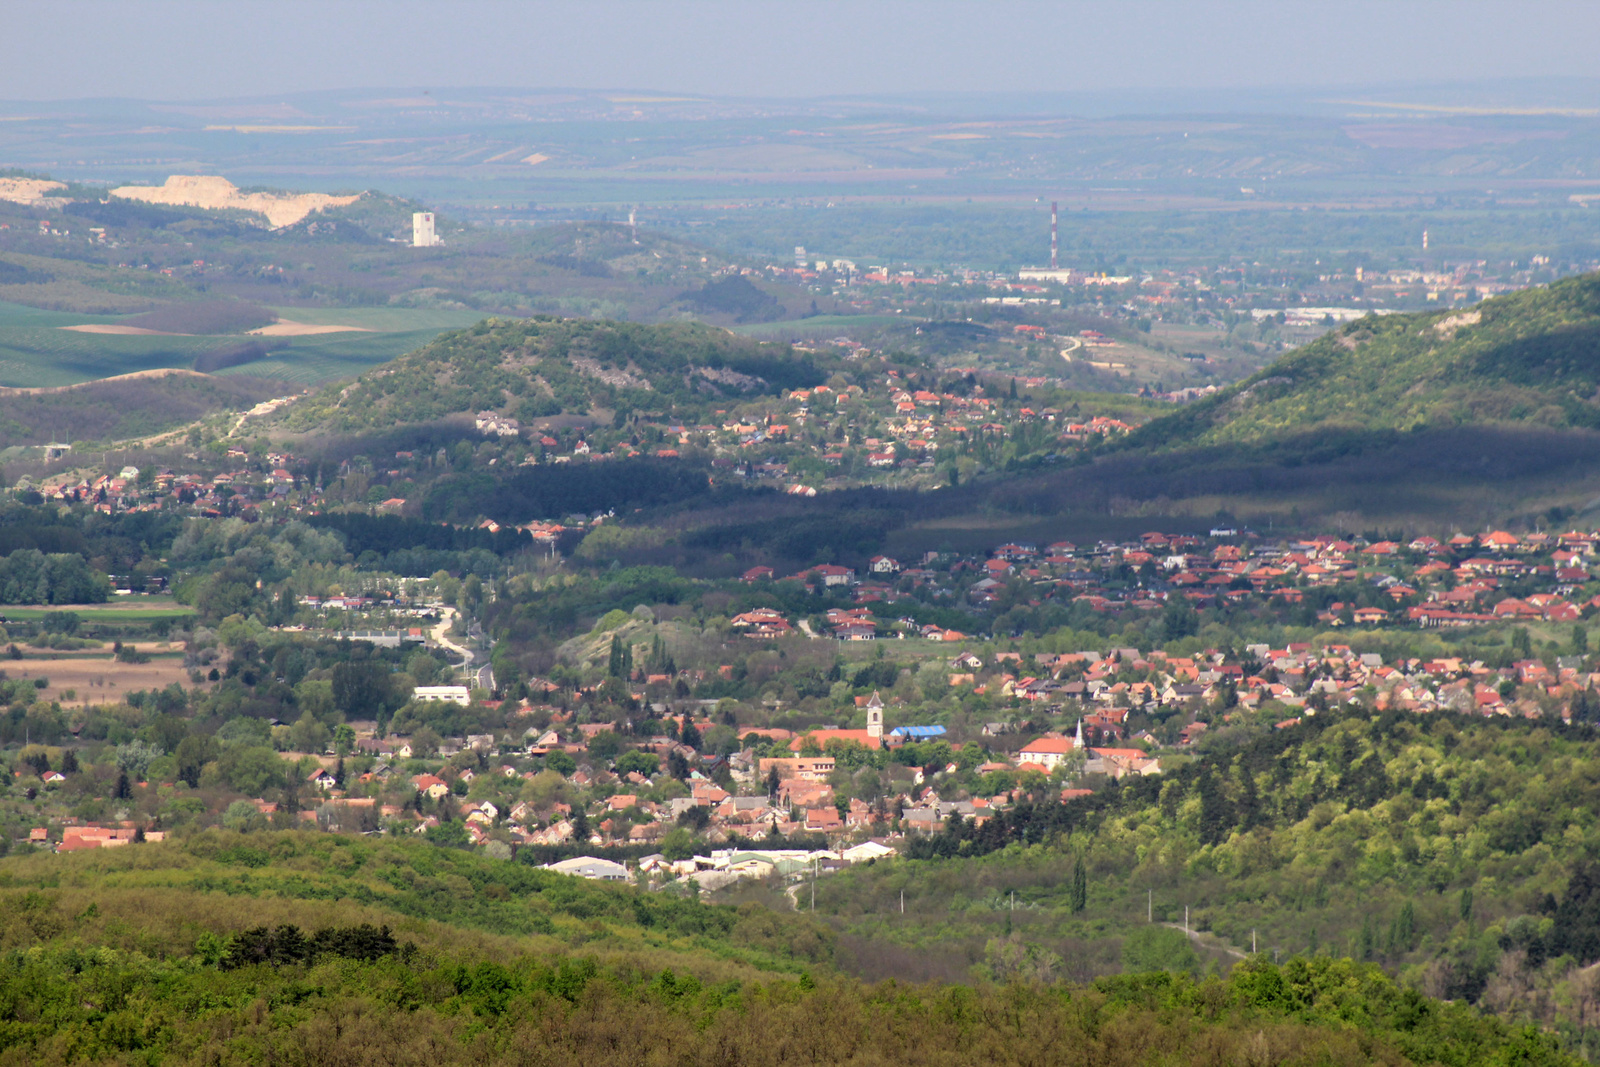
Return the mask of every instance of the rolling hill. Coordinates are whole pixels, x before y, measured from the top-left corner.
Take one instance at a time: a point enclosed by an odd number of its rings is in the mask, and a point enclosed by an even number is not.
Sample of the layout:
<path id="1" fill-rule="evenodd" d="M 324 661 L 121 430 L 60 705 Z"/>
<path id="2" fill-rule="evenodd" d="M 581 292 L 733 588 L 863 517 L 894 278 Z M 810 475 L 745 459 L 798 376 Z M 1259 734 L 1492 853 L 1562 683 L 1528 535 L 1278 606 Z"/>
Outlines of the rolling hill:
<path id="1" fill-rule="evenodd" d="M 624 410 L 689 415 L 713 402 L 820 384 L 826 377 L 816 355 L 795 353 L 789 346 L 748 341 L 715 327 L 691 323 L 656 325 L 536 316 L 523 321 L 489 320 L 465 330 L 455 331 L 345 386 L 332 386 L 291 408 L 284 417 L 285 428 L 298 431 L 362 432 L 490 410 L 527 422 L 562 415 L 588 416 L 598 409 L 609 413 Z"/>
<path id="2" fill-rule="evenodd" d="M 718 274 L 730 266 L 729 258 L 685 241 L 611 222 L 580 222 L 499 230 L 473 229 L 439 217 L 440 246 L 411 247 L 411 214 L 427 206 L 372 191 L 350 198 L 257 190 L 234 198 L 299 216 L 275 228 L 260 211 L 198 206 L 194 196 L 167 202 L 145 202 L 70 186 L 46 202 L 0 198 L 0 301 L 83 314 L 115 315 L 148 311 L 174 303 L 232 297 L 268 306 L 421 308 L 523 315 L 540 311 L 657 321 L 695 312 L 717 322 L 766 321 L 799 299 L 798 292 L 776 295 Z"/>
<path id="3" fill-rule="evenodd" d="M 1591 274 L 1486 300 L 1470 309 L 1366 318 L 1353 322 L 1290 354 L 1235 385 L 1131 434 L 1127 445 L 1162 448 L 1261 443 L 1315 433 L 1362 431 L 1413 431 L 1470 425 L 1531 426 L 1558 429 L 1600 429 L 1600 276 Z"/>
<path id="4" fill-rule="evenodd" d="M 903 537 L 916 544 L 961 531 L 963 514 L 986 513 L 986 525 L 1014 537 L 1048 537 L 1065 524 L 1142 521 L 1153 528 L 1195 528 L 1219 515 L 1265 528 L 1303 528 L 1332 523 L 1345 530 L 1387 528 L 1442 532 L 1506 523 L 1554 523 L 1600 508 L 1600 275 L 1590 274 L 1490 299 L 1470 308 L 1363 318 L 1332 331 L 1224 390 L 1146 423 L 1088 462 L 1026 478 L 1000 479 L 972 490 L 973 500 L 946 496 L 943 515 L 927 515 Z"/>

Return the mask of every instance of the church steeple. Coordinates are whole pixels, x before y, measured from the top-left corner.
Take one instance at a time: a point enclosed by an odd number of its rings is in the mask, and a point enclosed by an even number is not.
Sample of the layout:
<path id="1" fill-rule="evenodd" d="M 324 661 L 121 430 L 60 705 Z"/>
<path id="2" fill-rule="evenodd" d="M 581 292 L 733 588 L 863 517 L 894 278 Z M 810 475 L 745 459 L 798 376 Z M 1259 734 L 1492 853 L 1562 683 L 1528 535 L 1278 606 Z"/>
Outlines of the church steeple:
<path id="1" fill-rule="evenodd" d="M 874 691 L 867 704 L 867 732 L 870 738 L 881 739 L 883 735 L 883 704 L 877 691 Z"/>
<path id="2" fill-rule="evenodd" d="M 1082 717 L 1077 721 L 1075 741 L 1075 748 L 1080 751 L 1084 749 L 1083 726 Z"/>

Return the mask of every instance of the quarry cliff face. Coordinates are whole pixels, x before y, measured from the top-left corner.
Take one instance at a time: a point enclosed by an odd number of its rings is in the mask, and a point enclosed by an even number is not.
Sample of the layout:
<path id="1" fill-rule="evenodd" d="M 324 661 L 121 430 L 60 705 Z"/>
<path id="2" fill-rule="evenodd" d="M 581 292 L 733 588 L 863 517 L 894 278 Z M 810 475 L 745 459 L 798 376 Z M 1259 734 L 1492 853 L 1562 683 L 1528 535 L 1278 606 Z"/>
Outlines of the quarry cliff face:
<path id="1" fill-rule="evenodd" d="M 362 194 L 340 196 L 318 193 L 243 193 L 227 179 L 219 176 L 172 175 L 162 186 L 123 186 L 110 190 L 110 196 L 152 203 L 213 209 L 232 209 L 252 212 L 264 216 L 275 229 L 295 224 L 311 213 L 354 203 Z"/>
<path id="2" fill-rule="evenodd" d="M 59 210 L 71 201 L 67 198 L 52 196 L 53 192 L 68 188 L 63 183 L 51 180 L 20 178 L 0 178 L 0 199 L 47 210 Z"/>

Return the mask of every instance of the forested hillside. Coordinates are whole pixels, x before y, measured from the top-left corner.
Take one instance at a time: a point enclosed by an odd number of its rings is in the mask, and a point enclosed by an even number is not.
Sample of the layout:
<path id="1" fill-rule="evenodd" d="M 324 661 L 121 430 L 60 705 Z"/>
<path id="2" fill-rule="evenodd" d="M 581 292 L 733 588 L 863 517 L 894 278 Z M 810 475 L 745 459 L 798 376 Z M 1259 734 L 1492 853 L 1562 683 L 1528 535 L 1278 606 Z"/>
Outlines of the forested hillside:
<path id="1" fill-rule="evenodd" d="M 1129 444 L 1161 447 L 1253 443 L 1331 430 L 1404 431 L 1472 424 L 1525 423 L 1540 427 L 1596 429 L 1600 418 L 1600 275 L 1589 274 L 1487 300 L 1471 309 L 1363 318 L 1333 331 L 1239 383 L 1131 435 Z"/>
<path id="2" fill-rule="evenodd" d="M 857 868 L 821 887 L 818 910 L 840 916 L 852 939 L 919 947 L 946 961 L 1016 969 L 1003 952 L 1002 929 L 1051 963 L 1044 973 L 1092 974 L 1118 959 L 1094 946 L 1122 937 L 1121 961 L 1129 961 L 1129 939 L 1152 919 L 1207 932 L 1221 951 L 1345 956 L 1378 962 L 1431 993 L 1549 1024 L 1579 1022 L 1574 1012 L 1600 955 L 1600 829 L 1595 781 L 1600 765 L 1591 726 L 1443 715 L 1366 715 L 1323 712 L 1286 727 L 1234 727 L 1209 736 L 1197 759 L 1172 758 L 1161 776 L 1137 778 L 1065 803 L 1048 798 L 910 843 L 908 855 L 921 861 L 899 870 Z M 1167 964 L 1198 968 L 1200 961 L 1175 934 Z"/>
<path id="3" fill-rule="evenodd" d="M 1401 989 L 1373 966 L 1326 960 L 1243 963 L 1225 980 L 1149 974 L 1079 986 L 863 984 L 831 973 L 824 942 L 804 920 L 604 886 L 430 847 L 289 834 L 211 835 L 83 855 L 0 860 L 0 1003 L 0 1064 L 239 1062 L 449 1064 L 511 1063 L 942 1064 L 1301 1062 L 1323 1063 L 1566 1064 L 1554 1039 Z"/>
<path id="4" fill-rule="evenodd" d="M 697 414 L 711 402 L 821 384 L 826 377 L 816 358 L 782 346 L 748 341 L 700 323 L 647 326 L 621 322 L 562 319 L 540 315 L 524 321 L 489 320 L 465 331 L 456 331 L 344 387 L 333 387 L 293 407 L 284 424 L 290 429 L 347 432 L 378 429 L 488 410 L 526 421 L 565 414 L 585 416 L 596 410 Z"/>

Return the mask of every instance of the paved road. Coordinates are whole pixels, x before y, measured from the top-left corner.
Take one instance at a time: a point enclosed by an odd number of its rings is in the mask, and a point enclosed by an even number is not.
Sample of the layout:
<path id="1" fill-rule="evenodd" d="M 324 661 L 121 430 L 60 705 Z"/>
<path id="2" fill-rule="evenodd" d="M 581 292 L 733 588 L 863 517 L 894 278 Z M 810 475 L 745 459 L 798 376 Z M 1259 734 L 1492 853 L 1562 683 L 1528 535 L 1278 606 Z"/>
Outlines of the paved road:
<path id="1" fill-rule="evenodd" d="M 436 644 L 452 651 L 462 657 L 464 669 L 469 672 L 472 686 L 492 691 L 495 687 L 493 671 L 487 660 L 487 656 L 457 643 L 449 637 L 449 631 L 457 614 L 456 609 L 449 607 L 443 607 L 441 620 L 430 632 L 430 637 Z M 474 665 L 481 657 L 486 661 L 474 669 Z"/>
<path id="2" fill-rule="evenodd" d="M 439 645 L 456 653 L 463 658 L 464 664 L 470 666 L 476 657 L 473 651 L 457 643 L 450 638 L 449 632 L 457 613 L 453 607 L 443 607 L 441 621 L 429 632 L 430 639 Z"/>
<path id="3" fill-rule="evenodd" d="M 1068 363 L 1072 362 L 1072 354 L 1083 347 L 1083 343 L 1081 339 L 1077 338 L 1069 338 L 1069 347 L 1061 350 L 1060 353 L 1063 359 Z"/>

